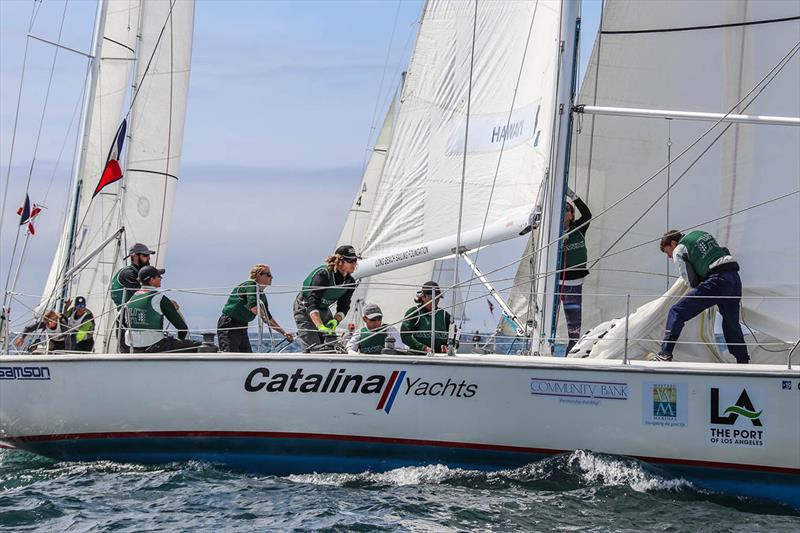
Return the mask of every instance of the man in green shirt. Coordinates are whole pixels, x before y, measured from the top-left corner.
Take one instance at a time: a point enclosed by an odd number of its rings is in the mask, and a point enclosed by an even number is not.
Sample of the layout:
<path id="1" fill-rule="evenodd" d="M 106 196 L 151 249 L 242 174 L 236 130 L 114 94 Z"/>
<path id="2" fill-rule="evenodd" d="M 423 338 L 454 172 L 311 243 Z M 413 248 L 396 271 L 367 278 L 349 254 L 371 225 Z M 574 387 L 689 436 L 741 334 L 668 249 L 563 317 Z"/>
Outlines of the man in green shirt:
<path id="1" fill-rule="evenodd" d="M 127 341 L 135 353 L 186 352 L 196 352 L 201 343 L 186 339 L 188 332 L 188 326 L 179 311 L 179 306 L 160 291 L 162 277 L 165 271 L 148 265 L 139 270 L 138 279 L 142 286 L 133 295 L 127 303 L 129 312 L 129 328 L 127 332 Z M 170 337 L 164 330 L 164 321 L 165 317 L 178 331 L 178 338 Z"/>
<path id="2" fill-rule="evenodd" d="M 131 263 L 124 266 L 116 272 L 112 278 L 109 290 L 111 297 L 117 308 L 118 314 L 115 329 L 119 332 L 118 339 L 118 348 L 120 353 L 126 353 L 130 351 L 125 339 L 126 320 L 124 310 L 124 305 L 141 285 L 138 279 L 138 274 L 140 269 L 150 264 L 150 256 L 156 253 L 143 243 L 136 243 L 130 247 L 128 257 Z"/>
<path id="3" fill-rule="evenodd" d="M 252 353 L 252 348 L 248 336 L 248 323 L 258 316 L 267 323 L 270 328 L 275 330 L 282 335 L 291 343 L 294 339 L 293 335 L 285 331 L 271 315 L 266 298 L 263 292 L 272 283 L 273 275 L 268 265 L 258 264 L 251 269 L 248 280 L 237 285 L 231 293 L 223 308 L 221 316 L 218 321 L 218 330 L 219 348 L 223 352 Z"/>
<path id="4" fill-rule="evenodd" d="M 382 324 L 383 315 L 382 311 L 378 305 L 374 304 L 369 304 L 364 307 L 363 314 L 363 318 L 365 325 L 360 331 L 354 332 L 348 341 L 346 346 L 348 353 L 379 354 L 383 351 L 387 338 L 390 337 L 394 339 L 394 346 L 395 350 L 405 350 L 406 348 L 397 329 L 389 325 Z"/>
<path id="5" fill-rule="evenodd" d="M 448 332 L 452 320 L 450 314 L 444 309 L 440 308 L 438 304 L 442 297 L 438 283 L 434 281 L 429 281 L 424 283 L 417 293 L 415 300 L 416 306 L 410 308 L 406 311 L 404 320 L 401 327 L 401 336 L 404 343 L 413 351 L 425 353 L 436 352 L 446 353 L 448 346 Z M 435 339 L 433 350 L 431 346 L 431 341 L 432 335 Z M 435 318 L 432 321 L 432 314 Z"/>
<path id="6" fill-rule="evenodd" d="M 703 231 L 692 231 L 685 235 L 676 230 L 669 230 L 660 241 L 660 250 L 676 263 L 682 277 L 692 288 L 687 294 L 671 307 L 668 315 L 664 340 L 660 352 L 655 358 L 660 361 L 672 361 L 674 346 L 686 322 L 716 304 L 722 317 L 722 329 L 729 350 L 739 364 L 749 363 L 749 355 L 743 337 L 739 320 L 742 286 L 739 274 L 739 265 L 731 255 L 728 249 L 719 245 L 712 235 Z"/>

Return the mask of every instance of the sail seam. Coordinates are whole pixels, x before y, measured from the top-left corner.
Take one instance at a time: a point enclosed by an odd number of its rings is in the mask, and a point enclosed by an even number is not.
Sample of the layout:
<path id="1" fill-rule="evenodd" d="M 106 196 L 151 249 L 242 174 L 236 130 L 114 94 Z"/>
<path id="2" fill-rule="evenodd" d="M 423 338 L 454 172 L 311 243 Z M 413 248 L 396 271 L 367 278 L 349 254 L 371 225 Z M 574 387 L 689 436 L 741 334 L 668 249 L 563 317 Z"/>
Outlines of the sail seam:
<path id="1" fill-rule="evenodd" d="M 800 20 L 800 16 L 794 16 L 775 19 L 770 19 L 746 22 L 697 26 L 670 28 L 643 29 L 635 30 L 604 30 L 598 33 L 602 35 L 625 35 L 655 33 L 667 33 L 689 31 L 730 28 L 757 25 L 786 22 Z"/>

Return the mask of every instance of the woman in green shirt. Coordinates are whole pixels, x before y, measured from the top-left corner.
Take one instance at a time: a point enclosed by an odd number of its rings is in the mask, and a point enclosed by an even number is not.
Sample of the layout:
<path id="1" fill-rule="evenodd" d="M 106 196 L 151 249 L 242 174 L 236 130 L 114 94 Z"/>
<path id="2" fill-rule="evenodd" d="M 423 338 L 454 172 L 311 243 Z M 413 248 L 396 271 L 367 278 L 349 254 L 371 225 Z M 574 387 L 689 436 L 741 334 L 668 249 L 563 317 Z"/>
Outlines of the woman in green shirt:
<path id="1" fill-rule="evenodd" d="M 266 287 L 272 284 L 273 277 L 270 268 L 264 264 L 257 264 L 251 269 L 248 280 L 237 285 L 231 293 L 223 308 L 221 316 L 218 321 L 218 339 L 221 352 L 252 353 L 252 348 L 248 336 L 248 324 L 259 315 L 273 329 L 285 337 L 289 342 L 293 342 L 293 335 L 284 330 L 271 315 L 266 298 L 263 292 Z"/>

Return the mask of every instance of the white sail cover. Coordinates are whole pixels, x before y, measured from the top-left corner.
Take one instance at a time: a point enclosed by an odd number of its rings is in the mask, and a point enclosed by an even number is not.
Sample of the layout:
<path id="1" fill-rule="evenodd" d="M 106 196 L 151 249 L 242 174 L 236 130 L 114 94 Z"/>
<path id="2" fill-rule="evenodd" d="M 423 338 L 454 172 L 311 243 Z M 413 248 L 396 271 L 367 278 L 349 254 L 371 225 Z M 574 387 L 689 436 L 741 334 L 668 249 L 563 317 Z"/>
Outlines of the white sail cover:
<path id="1" fill-rule="evenodd" d="M 712 123 L 586 115 L 573 147 L 578 172 L 569 181 L 595 214 L 587 238 L 591 274 L 585 279 L 583 302 L 584 330 L 625 314 L 625 294 L 633 294 L 632 309 L 666 291 L 673 282 L 665 275 L 677 273 L 658 247 L 658 238 L 668 229 L 701 229 L 714 234 L 722 245 L 728 247 L 741 266 L 744 293 L 742 317 L 749 327 L 786 342 L 800 339 L 800 173 L 800 128 L 744 124 L 732 126 L 690 170 L 690 165 L 721 129 L 718 125 L 713 134 L 672 165 L 668 176 L 666 171 L 611 210 L 600 215 L 668 162 L 668 148 L 673 159 L 710 127 Z M 579 103 L 590 105 L 800 117 L 800 55 L 795 56 L 749 107 L 736 106 L 800 39 L 800 2 L 763 0 L 755 2 L 607 0 L 602 25 L 580 94 Z M 633 222 L 680 177 L 680 181 L 638 223 Z M 689 332 L 699 329 L 689 325 L 679 340 L 693 342 L 703 340 Z M 654 327 L 663 334 L 666 306 Z M 786 194 L 785 198 L 756 207 Z"/>
<path id="2" fill-rule="evenodd" d="M 371 256 L 457 234 L 473 41 L 473 28 L 475 36 L 468 139 L 466 145 L 462 232 L 496 223 L 513 211 L 531 211 L 548 160 L 557 60 L 560 1 L 524 2 L 510 1 L 478 2 L 476 15 L 474 2 L 454 0 L 432 0 L 427 3 L 402 95 L 400 109 L 364 239 L 362 255 Z M 365 279 L 379 293 L 369 292 L 370 301 L 381 305 L 388 322 L 401 319 L 403 311 L 412 304 L 408 293 L 433 275 L 434 261 Z"/>
<path id="3" fill-rule="evenodd" d="M 90 82 L 94 84 L 94 98 L 87 104 L 82 161 L 74 179 L 81 183 L 76 209 L 76 231 L 74 239 L 72 265 L 79 262 L 118 229 L 119 198 L 120 182 L 108 185 L 92 201 L 92 196 L 103 172 L 110 150 L 123 117 L 128 98 L 139 20 L 139 0 L 108 0 L 104 24 L 99 33 L 102 40 L 99 46 L 100 54 L 96 77 Z M 107 291 L 115 260 L 115 247 L 110 245 L 91 260 L 71 282 L 69 293 L 74 296 L 81 295 L 87 298 L 87 306 L 99 315 L 105 306 Z M 51 305 L 61 296 L 64 267 L 69 252 L 71 227 L 67 224 L 64 229 L 43 294 L 40 312 Z"/>
<path id="4" fill-rule="evenodd" d="M 194 17 L 194 1 L 174 0 L 170 2 L 155 0 L 145 0 L 142 5 L 141 39 L 135 81 L 135 98 L 130 118 L 131 132 L 126 164 L 125 190 L 123 196 L 122 224 L 125 228 L 127 243 L 142 242 L 157 252 L 153 264 L 164 266 L 175 190 L 180 174 L 179 167 L 181 155 L 190 70 Z"/>

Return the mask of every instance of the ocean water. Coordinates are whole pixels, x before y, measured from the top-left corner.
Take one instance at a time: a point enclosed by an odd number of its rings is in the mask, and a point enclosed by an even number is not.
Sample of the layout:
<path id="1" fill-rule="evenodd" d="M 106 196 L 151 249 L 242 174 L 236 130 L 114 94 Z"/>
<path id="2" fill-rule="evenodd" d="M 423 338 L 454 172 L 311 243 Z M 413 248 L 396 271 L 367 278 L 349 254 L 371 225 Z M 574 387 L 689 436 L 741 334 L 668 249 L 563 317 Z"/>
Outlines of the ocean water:
<path id="1" fill-rule="evenodd" d="M 0 450 L 0 531 L 359 531 L 705 531 L 800 531 L 800 509 L 701 490 L 685 480 L 667 475 L 658 469 L 631 459 L 579 451 L 554 457 L 511 470 L 490 473 L 453 469 L 440 465 L 402 468 L 383 473 L 297 475 L 284 477 L 238 473 L 216 465 L 194 462 L 147 466 L 105 462 L 75 463 L 59 462 L 16 450 Z"/>

